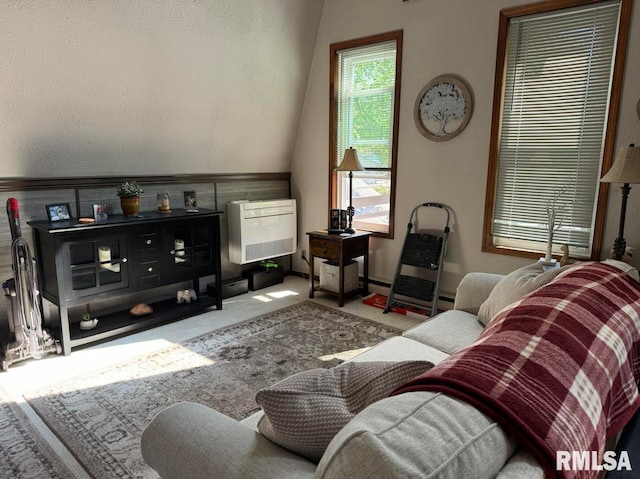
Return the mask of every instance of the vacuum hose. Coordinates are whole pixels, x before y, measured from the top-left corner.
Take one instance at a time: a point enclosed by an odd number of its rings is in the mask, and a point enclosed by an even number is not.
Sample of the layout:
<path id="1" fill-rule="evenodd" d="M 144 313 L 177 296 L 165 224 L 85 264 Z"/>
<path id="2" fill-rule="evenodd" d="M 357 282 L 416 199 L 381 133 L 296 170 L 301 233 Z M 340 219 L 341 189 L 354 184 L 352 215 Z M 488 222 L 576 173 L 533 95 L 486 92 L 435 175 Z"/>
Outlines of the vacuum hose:
<path id="1" fill-rule="evenodd" d="M 45 342 L 42 327 L 42 317 L 38 299 L 38 294 L 34 263 L 29 247 L 25 240 L 21 237 L 13 241 L 12 248 L 13 266 L 16 284 L 16 299 L 19 306 L 17 320 L 21 327 L 23 346 L 33 358 L 38 359 L 43 358 L 45 351 Z M 18 336 L 18 330 L 15 335 Z"/>

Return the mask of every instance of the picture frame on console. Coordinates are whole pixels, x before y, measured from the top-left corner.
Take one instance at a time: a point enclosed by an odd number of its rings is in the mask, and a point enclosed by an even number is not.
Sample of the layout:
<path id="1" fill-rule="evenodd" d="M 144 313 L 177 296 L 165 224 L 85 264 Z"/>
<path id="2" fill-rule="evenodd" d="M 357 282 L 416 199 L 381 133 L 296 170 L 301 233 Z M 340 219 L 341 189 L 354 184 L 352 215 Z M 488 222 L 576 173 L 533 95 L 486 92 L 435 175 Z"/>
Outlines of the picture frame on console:
<path id="1" fill-rule="evenodd" d="M 94 204 L 92 205 L 93 209 L 94 218 L 96 222 L 103 222 L 107 220 L 108 219 L 107 206 L 106 204 Z"/>
<path id="2" fill-rule="evenodd" d="M 68 221 L 72 219 L 71 211 L 69 203 L 60 203 L 58 204 L 50 204 L 46 205 L 47 216 L 50 223 L 60 221 Z"/>
<path id="3" fill-rule="evenodd" d="M 195 191 L 184 191 L 183 194 L 184 203 L 184 207 L 187 212 L 198 212 L 197 206 L 196 193 Z"/>

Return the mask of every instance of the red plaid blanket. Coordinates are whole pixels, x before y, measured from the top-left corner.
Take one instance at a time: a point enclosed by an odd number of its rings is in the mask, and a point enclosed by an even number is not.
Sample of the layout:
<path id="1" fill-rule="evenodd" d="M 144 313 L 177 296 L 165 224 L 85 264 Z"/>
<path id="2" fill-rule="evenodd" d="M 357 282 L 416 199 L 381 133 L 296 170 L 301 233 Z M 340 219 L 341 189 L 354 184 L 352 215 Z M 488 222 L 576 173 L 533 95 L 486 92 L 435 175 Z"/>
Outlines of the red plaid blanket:
<path id="1" fill-rule="evenodd" d="M 432 369 L 396 390 L 392 394 L 423 390 L 440 391 L 466 401 L 493 418 L 524 447 L 529 449 L 545 468 L 548 477 L 597 478 L 598 471 L 556 471 L 556 451 L 597 451 L 601 459 L 607 437 L 616 434 L 629 420 L 640 404 L 636 383 L 640 378 L 640 284 L 618 269 L 605 263 L 588 262 L 563 272 L 553 281 L 500 313 L 488 326 L 475 343 L 451 356 Z"/>

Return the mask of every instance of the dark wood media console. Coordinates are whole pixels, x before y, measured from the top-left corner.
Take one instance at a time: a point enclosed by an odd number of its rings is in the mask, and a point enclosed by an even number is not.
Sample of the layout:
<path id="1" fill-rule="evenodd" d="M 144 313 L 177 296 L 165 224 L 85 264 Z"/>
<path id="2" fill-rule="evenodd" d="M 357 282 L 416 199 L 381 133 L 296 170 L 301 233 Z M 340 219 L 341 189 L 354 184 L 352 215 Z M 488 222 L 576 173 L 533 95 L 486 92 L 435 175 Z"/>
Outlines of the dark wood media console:
<path id="1" fill-rule="evenodd" d="M 212 306 L 222 310 L 220 242 L 220 211 L 201 209 L 197 212 L 186 213 L 183 209 L 161 214 L 154 211 L 143 212 L 137 217 L 126 217 L 122 215 L 112 215 L 103 223 L 78 224 L 74 221 L 31 221 L 27 223 L 34 229 L 40 287 L 43 299 L 59 307 L 60 325 L 51 329 L 52 334 L 60 340 L 64 355 L 70 354 L 72 348 L 184 318 L 199 313 Z M 213 296 L 201 295 L 189 304 L 178 304 L 175 297 L 153 304 L 154 312 L 143 317 L 134 317 L 129 312 L 130 305 L 123 311 L 100 316 L 97 328 L 82 331 L 77 323 L 71 324 L 68 317 L 69 308 L 185 281 L 192 281 L 194 291 L 199 292 L 199 278 L 215 274 L 215 284 L 207 289 Z"/>

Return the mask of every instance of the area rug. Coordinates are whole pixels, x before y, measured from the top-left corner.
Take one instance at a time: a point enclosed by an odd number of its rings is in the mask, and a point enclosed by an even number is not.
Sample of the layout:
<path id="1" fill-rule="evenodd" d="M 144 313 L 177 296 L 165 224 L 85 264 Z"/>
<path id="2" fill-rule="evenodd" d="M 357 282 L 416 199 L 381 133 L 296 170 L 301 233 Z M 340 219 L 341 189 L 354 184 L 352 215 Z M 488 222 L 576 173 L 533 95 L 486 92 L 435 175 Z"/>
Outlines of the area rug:
<path id="1" fill-rule="evenodd" d="M 56 478 L 66 479 L 74 477 L 73 473 L 68 469 L 35 427 L 21 408 L 0 389 L 0 477 L 5 478 L 37 479 Z"/>
<path id="2" fill-rule="evenodd" d="M 120 365 L 45 389 L 26 394 L 26 399 L 90 474 L 99 478 L 153 478 L 157 476 L 143 461 L 140 451 L 140 439 L 143 429 L 161 409 L 181 401 L 193 401 L 205 404 L 236 419 L 243 419 L 259 409 L 253 398 L 258 390 L 296 372 L 319 367 L 333 367 L 354 352 L 374 345 L 386 338 L 397 335 L 401 331 L 341 311 L 306 301 L 236 325 L 206 334 L 182 344 L 178 344 Z"/>

